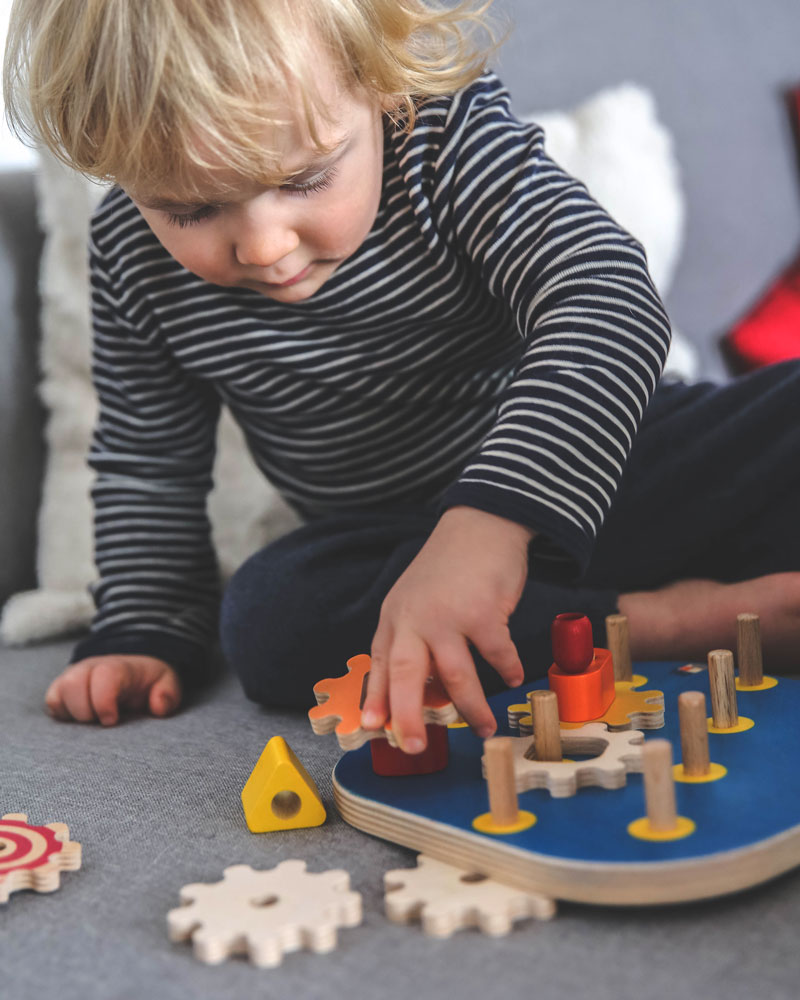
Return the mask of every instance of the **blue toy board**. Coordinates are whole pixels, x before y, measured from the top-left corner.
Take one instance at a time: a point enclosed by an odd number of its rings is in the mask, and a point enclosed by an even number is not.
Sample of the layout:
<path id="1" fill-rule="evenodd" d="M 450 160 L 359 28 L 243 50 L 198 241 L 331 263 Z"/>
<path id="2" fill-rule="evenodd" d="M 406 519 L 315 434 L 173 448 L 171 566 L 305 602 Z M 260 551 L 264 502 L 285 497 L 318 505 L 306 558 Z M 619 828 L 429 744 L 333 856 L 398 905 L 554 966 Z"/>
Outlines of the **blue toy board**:
<path id="1" fill-rule="evenodd" d="M 754 721 L 751 730 L 709 735 L 710 759 L 728 769 L 721 780 L 697 784 L 676 783 L 677 812 L 697 824 L 693 834 L 681 839 L 655 842 L 633 838 L 626 827 L 645 812 L 642 774 L 630 773 L 623 789 L 581 788 L 570 798 L 555 798 L 542 788 L 519 794 L 519 808 L 536 814 L 536 824 L 522 832 L 502 835 L 482 833 L 473 828 L 473 820 L 488 809 L 487 787 L 481 772 L 482 743 L 468 728 L 449 729 L 450 760 L 446 770 L 423 776 L 381 777 L 373 772 L 368 745 L 344 755 L 333 772 L 336 803 L 345 820 L 360 829 L 449 862 L 556 898 L 607 904 L 648 904 L 693 900 L 739 890 L 776 876 L 800 863 L 800 754 L 796 747 L 800 702 L 800 680 L 782 677 L 773 689 L 738 692 L 738 714 Z M 677 700 L 681 691 L 702 690 L 710 707 L 708 672 L 681 673 L 681 662 L 637 663 L 635 671 L 647 678 L 646 688 L 664 691 L 665 727 L 644 732 L 645 739 L 666 738 L 672 741 L 676 763 L 681 760 Z M 527 691 L 548 687 L 544 679 L 489 699 L 498 722 L 498 735 L 516 735 L 508 726 L 508 705 L 523 702 Z"/>

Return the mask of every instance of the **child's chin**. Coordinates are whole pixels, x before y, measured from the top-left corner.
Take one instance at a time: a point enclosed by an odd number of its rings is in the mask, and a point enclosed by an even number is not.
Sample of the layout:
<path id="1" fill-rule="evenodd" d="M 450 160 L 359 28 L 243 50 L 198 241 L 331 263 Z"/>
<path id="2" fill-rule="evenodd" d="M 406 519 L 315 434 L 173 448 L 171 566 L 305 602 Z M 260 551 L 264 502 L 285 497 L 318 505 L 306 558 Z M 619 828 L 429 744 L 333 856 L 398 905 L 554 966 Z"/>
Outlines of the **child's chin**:
<path id="1" fill-rule="evenodd" d="M 302 301 L 311 297 L 318 290 L 319 282 L 300 282 L 296 285 L 286 287 L 263 285 L 256 289 L 264 296 L 278 302 L 289 303 Z"/>

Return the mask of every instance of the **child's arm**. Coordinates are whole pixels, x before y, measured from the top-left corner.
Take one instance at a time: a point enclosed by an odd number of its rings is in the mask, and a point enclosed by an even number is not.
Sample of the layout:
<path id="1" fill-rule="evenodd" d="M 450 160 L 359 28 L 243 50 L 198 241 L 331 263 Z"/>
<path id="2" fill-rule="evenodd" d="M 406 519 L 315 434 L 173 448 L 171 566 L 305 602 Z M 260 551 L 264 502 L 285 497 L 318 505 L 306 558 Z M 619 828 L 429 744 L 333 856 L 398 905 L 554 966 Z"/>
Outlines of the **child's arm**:
<path id="1" fill-rule="evenodd" d="M 617 488 L 640 421 L 658 380 L 669 346 L 669 322 L 647 271 L 643 250 L 590 196 L 584 186 L 561 170 L 545 153 L 541 128 L 518 121 L 510 111 L 508 93 L 491 73 L 466 90 L 422 109 L 423 139 L 409 139 L 420 168 L 407 177 L 427 238 L 448 249 L 456 267 L 469 260 L 469 279 L 480 281 L 487 302 L 501 301 L 507 318 L 498 317 L 498 343 L 512 347 L 509 327 L 515 326 L 520 346 L 519 361 L 505 378 L 494 424 L 443 498 L 445 513 L 428 543 L 387 597 L 375 645 L 379 664 L 364 708 L 380 717 L 389 707 L 406 740 L 422 734 L 421 699 L 425 673 L 438 671 L 458 708 L 478 730 L 494 727 L 478 685 L 467 644 L 471 640 L 507 680 L 518 675 L 519 664 L 507 633 L 507 623 L 521 593 L 527 574 L 526 547 L 518 533 L 535 528 L 538 557 L 561 563 L 562 573 L 576 578 L 587 565 L 595 539 Z M 515 526 L 506 530 L 491 530 L 494 522 Z M 483 539 L 479 550 L 472 536 Z"/>
<path id="2" fill-rule="evenodd" d="M 413 754 L 425 748 L 425 730 L 422 718 L 423 685 L 434 663 L 439 677 L 466 721 L 484 738 L 495 732 L 495 719 L 485 699 L 467 643 L 471 642 L 511 687 L 523 683 L 523 669 L 508 630 L 508 619 L 518 603 L 528 572 L 528 544 L 534 533 L 514 522 L 468 507 L 454 507 L 444 513 L 422 550 L 387 595 L 373 642 L 369 689 L 363 708 L 364 726 L 377 729 L 391 715 L 393 729 L 402 747 Z"/>
<path id="3" fill-rule="evenodd" d="M 457 252 L 469 259 L 489 299 L 501 300 L 519 338 L 520 356 L 503 387 L 494 424 L 443 498 L 443 507 L 471 506 L 537 529 L 536 555 L 561 562 L 562 576 L 578 577 L 588 564 L 596 536 L 611 505 L 640 422 L 660 375 L 670 342 L 669 320 L 649 275 L 643 248 L 595 202 L 585 188 L 548 157 L 541 128 L 518 121 L 510 111 L 508 94 L 494 75 L 489 74 L 455 98 L 442 116 L 441 135 L 427 122 L 433 135 L 432 223 Z"/>
<path id="4" fill-rule="evenodd" d="M 188 376 L 176 360 L 150 300 L 159 301 L 165 281 L 153 278 L 160 247 L 132 203 L 120 190 L 111 191 L 93 218 L 91 252 L 93 336 L 92 372 L 99 408 L 88 461 L 97 475 L 91 492 L 94 506 L 94 550 L 99 579 L 91 588 L 97 607 L 90 633 L 73 651 L 74 663 L 96 658 L 151 658 L 169 665 L 188 685 L 208 672 L 215 643 L 220 586 L 205 502 L 211 486 L 219 403 L 212 386 Z"/>
<path id="5" fill-rule="evenodd" d="M 45 703 L 48 711 L 55 718 L 65 721 L 96 722 L 109 726 L 116 724 L 123 709 L 146 710 L 156 717 L 168 716 L 179 707 L 182 696 L 182 686 L 177 674 L 166 662 L 153 657 L 133 655 L 129 656 L 110 655 L 87 658 L 71 665 L 52 682 L 45 695 Z"/>

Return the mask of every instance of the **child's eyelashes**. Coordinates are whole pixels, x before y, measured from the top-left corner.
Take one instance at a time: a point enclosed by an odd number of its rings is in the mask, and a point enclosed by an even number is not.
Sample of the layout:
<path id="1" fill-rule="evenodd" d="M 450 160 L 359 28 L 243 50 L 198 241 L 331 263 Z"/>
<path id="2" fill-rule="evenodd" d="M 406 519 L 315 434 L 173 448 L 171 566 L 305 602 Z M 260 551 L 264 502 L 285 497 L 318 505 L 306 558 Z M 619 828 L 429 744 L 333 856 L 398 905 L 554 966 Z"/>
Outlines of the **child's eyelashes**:
<path id="1" fill-rule="evenodd" d="M 167 218 L 169 224 L 182 228 L 197 224 L 213 216 L 218 210 L 218 206 L 211 204 L 207 204 L 189 213 L 168 213 Z"/>
<path id="2" fill-rule="evenodd" d="M 286 191 L 291 194 L 298 194 L 306 197 L 312 193 L 324 190 L 330 187 L 336 174 L 336 165 L 330 167 L 325 171 L 309 181 L 302 183 L 289 184 L 283 185 L 281 189 Z"/>
<path id="3" fill-rule="evenodd" d="M 322 191 L 330 187 L 336 174 L 336 166 L 332 166 L 323 173 L 306 182 L 281 185 L 280 190 L 292 195 L 299 195 L 306 197 L 313 193 Z M 208 204 L 186 213 L 167 213 L 167 220 L 170 225 L 183 228 L 198 224 L 213 216 L 220 210 L 221 206 L 214 204 Z"/>

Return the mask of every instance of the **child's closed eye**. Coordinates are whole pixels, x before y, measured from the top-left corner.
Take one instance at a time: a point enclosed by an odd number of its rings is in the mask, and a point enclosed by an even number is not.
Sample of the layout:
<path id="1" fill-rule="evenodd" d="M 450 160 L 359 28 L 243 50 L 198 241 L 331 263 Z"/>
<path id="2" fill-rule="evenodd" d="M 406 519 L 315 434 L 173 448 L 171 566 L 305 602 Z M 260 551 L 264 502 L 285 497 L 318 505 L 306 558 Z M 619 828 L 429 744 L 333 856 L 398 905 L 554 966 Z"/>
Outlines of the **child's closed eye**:
<path id="1" fill-rule="evenodd" d="M 281 189 L 289 194 L 307 197 L 311 194 L 325 190 L 331 186 L 338 171 L 335 164 L 320 174 L 306 182 L 281 185 Z M 215 204 L 206 204 L 190 212 L 182 213 L 167 213 L 167 220 L 170 225 L 182 228 L 198 224 L 212 217 L 220 210 L 220 206 Z"/>
<path id="2" fill-rule="evenodd" d="M 219 210 L 219 206 L 212 204 L 208 204 L 200 207 L 188 213 L 168 213 L 167 218 L 168 224 L 182 228 L 197 224 L 213 216 Z"/>
<path id="3" fill-rule="evenodd" d="M 337 166 L 333 165 L 315 177 L 306 182 L 281 185 L 281 189 L 291 194 L 297 194 L 307 197 L 312 193 L 321 191 L 330 187 L 334 180 L 337 172 Z"/>

